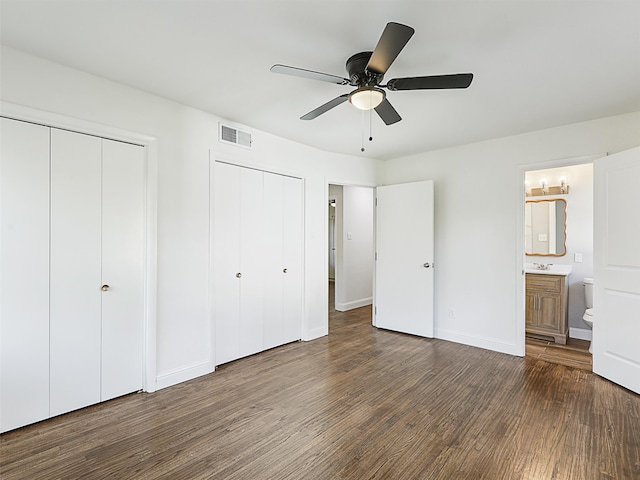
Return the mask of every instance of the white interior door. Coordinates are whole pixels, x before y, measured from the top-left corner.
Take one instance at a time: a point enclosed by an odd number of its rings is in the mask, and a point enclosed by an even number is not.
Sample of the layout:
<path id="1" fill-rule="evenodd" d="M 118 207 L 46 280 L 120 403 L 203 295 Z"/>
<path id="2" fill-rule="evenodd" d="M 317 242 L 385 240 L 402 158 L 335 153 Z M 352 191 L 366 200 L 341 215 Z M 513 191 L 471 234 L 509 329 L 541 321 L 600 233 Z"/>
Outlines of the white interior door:
<path id="1" fill-rule="evenodd" d="M 1 134 L 0 171 L 0 202 L 2 214 L 0 220 L 0 427 L 2 432 L 44 419 L 49 417 L 49 129 L 43 126 L 1 118 L 0 123 Z"/>
<path id="2" fill-rule="evenodd" d="M 215 336 L 215 365 L 223 364 L 240 357 L 240 290 L 241 278 L 238 278 L 240 259 L 239 239 L 240 233 L 240 169 L 227 164 L 214 162 L 213 196 L 214 215 L 213 228 L 214 245 L 213 252 L 214 277 L 213 289 L 215 296 L 214 302 Z"/>
<path id="3" fill-rule="evenodd" d="M 51 129 L 51 238 L 50 271 L 50 412 L 53 416 L 100 402 L 101 355 L 101 273 L 101 138 L 55 129 Z"/>
<path id="4" fill-rule="evenodd" d="M 263 280 L 265 273 L 264 251 L 262 244 L 264 229 L 264 222 L 263 185 L 264 175 L 262 171 L 245 168 L 240 168 L 240 270 L 241 274 L 240 315 L 240 356 L 244 357 L 262 351 L 264 338 L 263 329 Z"/>
<path id="5" fill-rule="evenodd" d="M 640 147 L 594 161 L 594 314 L 593 337 L 593 371 L 598 374 L 635 392 L 640 394 L 640 188 Z"/>
<path id="6" fill-rule="evenodd" d="M 303 270 L 303 187 L 301 178 L 283 177 L 283 235 L 282 254 L 283 262 L 281 266 L 283 281 L 283 338 L 281 343 L 286 343 L 301 339 L 302 335 L 301 326 L 302 326 Z"/>
<path id="7" fill-rule="evenodd" d="M 106 400 L 142 389 L 143 375 L 144 263 L 144 148 L 139 146 L 103 139 L 102 146 L 102 283 L 108 289 L 102 292 L 102 350 L 101 401 Z"/>
<path id="8" fill-rule="evenodd" d="M 264 308 L 264 349 L 272 348 L 283 343 L 284 332 L 283 313 L 284 286 L 283 277 L 283 227 L 284 223 L 283 208 L 284 199 L 283 184 L 283 176 L 264 172 L 264 232 L 262 238 L 264 253 L 264 268 L 265 275 L 263 280 L 264 296 L 263 304 Z"/>
<path id="9" fill-rule="evenodd" d="M 377 327 L 427 337 L 433 337 L 433 297 L 434 275 L 433 269 L 434 249 L 434 212 L 433 199 L 434 193 L 433 180 L 411 183 L 377 187 L 376 224 L 376 248 L 375 305 L 374 325 Z"/>

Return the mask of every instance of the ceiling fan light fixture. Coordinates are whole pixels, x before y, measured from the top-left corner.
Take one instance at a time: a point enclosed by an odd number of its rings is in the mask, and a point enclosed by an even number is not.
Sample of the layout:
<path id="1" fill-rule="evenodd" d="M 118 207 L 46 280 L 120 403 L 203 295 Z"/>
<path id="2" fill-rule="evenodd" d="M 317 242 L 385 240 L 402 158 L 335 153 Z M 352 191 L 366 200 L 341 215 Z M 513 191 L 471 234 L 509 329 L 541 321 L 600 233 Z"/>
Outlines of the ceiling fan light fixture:
<path id="1" fill-rule="evenodd" d="M 361 87 L 350 94 L 349 99 L 350 103 L 360 110 L 370 110 L 375 108 L 385 100 L 386 95 L 384 91 L 378 88 L 372 87 Z"/>

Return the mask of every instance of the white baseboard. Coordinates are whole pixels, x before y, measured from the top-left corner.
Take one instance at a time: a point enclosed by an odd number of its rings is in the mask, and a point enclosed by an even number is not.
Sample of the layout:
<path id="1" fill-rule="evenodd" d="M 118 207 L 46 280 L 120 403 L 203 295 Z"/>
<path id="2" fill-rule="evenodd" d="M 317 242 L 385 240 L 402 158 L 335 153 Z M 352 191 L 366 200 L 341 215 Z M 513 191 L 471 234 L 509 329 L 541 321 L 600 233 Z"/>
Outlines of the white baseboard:
<path id="1" fill-rule="evenodd" d="M 506 343 L 486 338 L 474 337 L 458 333 L 440 329 L 435 329 L 435 338 L 484 349 L 498 352 L 516 356 L 524 356 L 524 351 L 521 352 L 519 346 L 515 344 Z"/>
<path id="2" fill-rule="evenodd" d="M 342 312 L 358 308 L 372 304 L 372 297 L 369 297 L 345 303 L 336 303 L 335 309 Z"/>
<path id="3" fill-rule="evenodd" d="M 570 327 L 569 330 L 569 337 L 572 338 L 591 341 L 592 339 L 592 330 L 588 329 L 578 328 L 574 327 Z"/>
<path id="4" fill-rule="evenodd" d="M 208 374 L 214 371 L 214 368 L 210 361 L 206 361 L 177 369 L 161 374 L 156 377 L 156 390 L 169 387 L 192 379 L 204 375 Z"/>

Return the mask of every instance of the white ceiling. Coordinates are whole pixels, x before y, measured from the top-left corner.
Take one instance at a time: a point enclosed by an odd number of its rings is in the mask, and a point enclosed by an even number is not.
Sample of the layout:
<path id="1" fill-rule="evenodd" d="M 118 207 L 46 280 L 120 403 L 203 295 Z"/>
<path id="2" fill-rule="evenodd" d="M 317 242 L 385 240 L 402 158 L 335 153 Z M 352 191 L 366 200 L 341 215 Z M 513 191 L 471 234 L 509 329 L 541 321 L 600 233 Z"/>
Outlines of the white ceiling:
<path id="1" fill-rule="evenodd" d="M 640 110 L 640 1 L 517 1 L 405 1 L 299 0 L 295 1 L 147 0 L 47 0 L 0 0 L 2 44 L 162 96 L 248 126 L 326 150 L 383 159 Z M 346 102 L 311 122 L 298 117 L 352 88 L 272 73 L 268 68 L 279 63 L 346 77 L 345 60 L 354 53 L 373 49 L 389 20 L 413 26 L 417 31 L 387 73 L 385 80 L 398 77 L 473 72 L 476 78 L 467 90 L 393 91 L 387 96 L 404 120 L 388 127 L 375 115 L 372 120 L 374 142 L 366 142 L 366 152 L 360 152 L 363 129 L 362 113 Z"/>

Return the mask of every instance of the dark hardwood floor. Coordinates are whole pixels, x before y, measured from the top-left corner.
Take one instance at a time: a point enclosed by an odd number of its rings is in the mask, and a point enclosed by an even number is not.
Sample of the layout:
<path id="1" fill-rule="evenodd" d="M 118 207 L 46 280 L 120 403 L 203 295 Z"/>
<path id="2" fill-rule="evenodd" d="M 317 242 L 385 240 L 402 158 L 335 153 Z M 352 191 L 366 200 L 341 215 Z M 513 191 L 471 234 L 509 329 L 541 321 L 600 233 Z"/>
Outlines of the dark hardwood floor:
<path id="1" fill-rule="evenodd" d="M 28 479 L 306 479 L 499 479 L 544 480 L 640 479 L 640 397 L 585 370 L 552 363 L 534 357 L 520 358 L 434 339 L 425 339 L 372 328 L 369 306 L 348 312 L 331 314 L 330 335 L 310 342 L 297 342 L 221 366 L 215 373 L 151 394 L 134 394 L 4 434 L 0 438 L 0 479 Z"/>
<path id="2" fill-rule="evenodd" d="M 526 351 L 525 356 L 540 359 L 550 362 L 582 369 L 592 371 L 592 356 L 588 351 L 590 342 L 584 340 L 569 338 L 566 345 L 557 344 L 552 341 L 542 339 L 526 337 Z"/>

